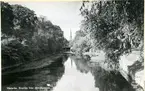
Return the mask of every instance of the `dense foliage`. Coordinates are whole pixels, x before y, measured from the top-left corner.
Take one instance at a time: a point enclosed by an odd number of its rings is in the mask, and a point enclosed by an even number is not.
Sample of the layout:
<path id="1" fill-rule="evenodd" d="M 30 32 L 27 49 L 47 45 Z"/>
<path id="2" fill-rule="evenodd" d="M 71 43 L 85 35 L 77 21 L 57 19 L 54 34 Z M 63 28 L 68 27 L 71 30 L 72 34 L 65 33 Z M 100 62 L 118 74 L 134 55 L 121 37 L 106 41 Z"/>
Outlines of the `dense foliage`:
<path id="1" fill-rule="evenodd" d="M 27 8 L 20 5 L 12 5 L 14 17 L 13 23 L 14 25 L 14 36 L 19 39 L 20 39 L 20 41 L 24 40 L 25 39 L 31 39 L 35 31 L 37 31 L 36 28 L 37 28 L 36 25 L 37 21 L 37 17 L 34 12 L 34 11 L 31 10 Z"/>
<path id="2" fill-rule="evenodd" d="M 1 24 L 1 29 L 2 33 L 3 33 L 7 35 L 12 35 L 13 25 L 14 27 L 13 21 L 14 17 L 11 5 L 10 5 L 7 3 L 2 2 L 1 5 L 1 19 L 3 20 L 0 20 L 4 22 Z"/>
<path id="3" fill-rule="evenodd" d="M 64 38 L 63 33 L 63 32 L 59 26 L 53 24 L 43 16 L 44 17 L 37 17 L 34 11 L 29 9 L 29 8 L 19 5 L 11 5 L 7 3 L 3 2 L 1 2 L 2 16 L 2 43 L 2 66 L 6 66 L 16 64 L 21 63 L 32 60 L 33 59 L 37 59 L 41 57 L 45 56 L 49 54 L 52 54 L 61 52 L 63 47 L 68 44 L 68 41 Z"/>
<path id="4" fill-rule="evenodd" d="M 102 50 L 106 53 L 106 57 L 107 61 L 111 61 L 117 63 L 120 56 L 123 54 L 129 53 L 134 50 L 139 50 L 142 54 L 143 50 L 143 43 L 144 39 L 143 36 L 144 32 L 143 29 L 144 23 L 143 25 L 144 5 L 143 7 L 144 1 L 142 0 L 128 0 L 122 1 L 114 0 L 104 1 L 99 0 L 95 1 L 84 1 L 80 9 L 81 14 L 83 17 L 81 28 L 76 34 L 76 36 L 73 42 L 72 50 L 80 53 L 87 52 L 91 50 Z"/>

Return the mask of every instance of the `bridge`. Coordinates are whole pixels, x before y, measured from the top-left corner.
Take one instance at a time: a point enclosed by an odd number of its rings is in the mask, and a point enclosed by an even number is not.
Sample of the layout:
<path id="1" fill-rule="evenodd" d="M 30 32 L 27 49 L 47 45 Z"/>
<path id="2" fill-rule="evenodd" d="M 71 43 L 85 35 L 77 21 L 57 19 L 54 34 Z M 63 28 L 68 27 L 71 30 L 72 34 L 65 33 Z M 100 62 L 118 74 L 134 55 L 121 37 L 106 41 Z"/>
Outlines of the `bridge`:
<path id="1" fill-rule="evenodd" d="M 70 29 L 70 36 L 69 45 L 64 47 L 63 46 L 63 50 L 66 52 L 69 52 L 70 54 L 70 50 L 71 48 L 70 43 L 72 40 L 72 33 Z"/>
<path id="2" fill-rule="evenodd" d="M 64 49 L 62 50 L 66 51 L 70 51 L 70 47 L 68 46 L 62 48 Z"/>

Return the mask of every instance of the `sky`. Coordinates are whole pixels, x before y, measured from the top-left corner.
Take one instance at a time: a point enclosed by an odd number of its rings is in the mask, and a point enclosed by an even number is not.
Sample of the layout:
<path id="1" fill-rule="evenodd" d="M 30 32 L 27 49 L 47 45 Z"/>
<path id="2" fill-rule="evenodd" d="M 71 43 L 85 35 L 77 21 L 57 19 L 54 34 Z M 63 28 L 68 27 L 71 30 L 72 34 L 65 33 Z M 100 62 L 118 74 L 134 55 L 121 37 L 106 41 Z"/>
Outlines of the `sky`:
<path id="1" fill-rule="evenodd" d="M 12 1 L 14 2 L 7 2 L 10 4 L 19 4 L 23 6 L 27 7 L 32 10 L 36 12 L 34 13 L 38 16 L 46 16 L 47 19 L 51 21 L 54 25 L 57 25 L 61 27 L 62 31 L 64 31 L 64 37 L 69 40 L 70 40 L 70 29 L 72 32 L 72 38 L 76 37 L 75 36 L 75 32 L 79 30 L 81 20 L 82 20 L 79 9 L 80 9 L 81 3 L 82 2 L 76 1 L 61 1 L 61 2 L 59 1 L 55 2 L 57 1 L 51 2 L 53 1 L 45 2 L 16 2 Z"/>

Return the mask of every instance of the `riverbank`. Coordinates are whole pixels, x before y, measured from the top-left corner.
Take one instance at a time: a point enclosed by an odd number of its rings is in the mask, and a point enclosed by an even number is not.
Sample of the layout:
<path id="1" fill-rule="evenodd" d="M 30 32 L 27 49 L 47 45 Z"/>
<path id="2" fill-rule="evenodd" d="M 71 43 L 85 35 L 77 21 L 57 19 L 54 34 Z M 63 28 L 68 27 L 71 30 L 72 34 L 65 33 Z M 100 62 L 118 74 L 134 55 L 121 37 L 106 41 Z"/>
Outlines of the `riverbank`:
<path id="1" fill-rule="evenodd" d="M 133 86 L 135 82 L 135 86 L 133 87 L 137 88 L 137 86 L 141 86 L 144 90 L 144 71 L 143 66 L 144 68 L 144 62 L 141 62 L 141 56 L 139 51 L 134 51 L 128 55 L 122 55 L 120 58 L 119 62 L 119 66 L 118 70 L 124 77 L 127 81 L 130 81 L 130 77 L 129 79 L 128 75 L 132 77 L 132 82 L 134 83 L 132 84 Z M 116 71 L 115 66 L 114 67 L 112 63 L 112 68 L 108 67 L 108 63 L 105 62 L 105 53 L 102 51 L 99 52 L 86 52 L 82 54 L 84 55 L 88 55 L 92 58 L 90 60 L 91 62 L 101 66 L 104 69 L 108 71 L 113 70 L 115 69 Z"/>
<path id="2" fill-rule="evenodd" d="M 145 89 L 144 86 L 144 80 L 145 82 L 144 77 L 144 61 L 141 57 L 141 55 L 139 51 L 134 51 L 128 55 L 123 55 L 121 56 L 119 62 L 121 70 L 122 69 L 129 75 L 132 77 L 133 81 L 132 84 L 133 82 L 133 86 L 135 82 L 136 86 L 137 85 L 141 86 L 144 90 Z"/>
<path id="3" fill-rule="evenodd" d="M 35 59 L 31 61 L 22 63 L 20 64 L 16 64 L 16 65 L 4 68 L 2 68 L 2 75 L 4 75 L 14 73 L 25 71 L 30 70 L 37 69 L 47 66 L 56 61 L 57 61 L 57 59 L 61 58 L 62 54 L 56 54 L 50 55 L 49 53 L 49 55 L 41 57 L 42 58 Z"/>
<path id="4" fill-rule="evenodd" d="M 13 69 L 6 70 L 2 72 L 2 90 L 5 91 L 13 91 L 12 89 L 8 89 L 7 87 L 16 87 L 17 89 L 15 91 L 24 91 L 20 89 L 19 88 L 20 87 L 27 87 L 25 88 L 32 87 L 32 88 L 39 87 L 45 87 L 50 90 L 55 85 L 58 80 L 62 75 L 64 72 L 64 68 L 63 64 L 67 59 L 67 55 L 61 54 L 55 54 L 53 55 L 49 55 L 49 56 L 44 58 L 40 60 L 28 62 L 20 66 Z"/>

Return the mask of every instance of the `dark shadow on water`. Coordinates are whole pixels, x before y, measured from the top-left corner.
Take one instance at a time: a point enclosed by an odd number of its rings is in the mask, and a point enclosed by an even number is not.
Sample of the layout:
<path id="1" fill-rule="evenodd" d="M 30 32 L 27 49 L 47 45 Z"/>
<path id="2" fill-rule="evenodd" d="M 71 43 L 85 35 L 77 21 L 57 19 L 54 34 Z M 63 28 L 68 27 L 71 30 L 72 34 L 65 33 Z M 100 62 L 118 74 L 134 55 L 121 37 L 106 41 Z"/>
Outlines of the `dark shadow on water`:
<path id="1" fill-rule="evenodd" d="M 65 70 L 64 63 L 68 58 L 68 56 L 66 55 L 62 55 L 64 56 L 60 57 L 55 61 L 50 64 L 52 65 L 45 66 L 41 68 L 37 69 L 30 70 L 19 72 L 14 73 L 5 75 L 2 75 L 2 84 L 4 91 L 6 91 L 4 88 L 4 87 L 9 86 L 44 86 L 45 88 L 46 84 L 50 84 L 52 87 L 53 88 L 64 73 Z M 91 66 L 90 59 L 90 57 L 88 56 L 74 56 L 71 55 L 69 56 L 72 62 L 73 61 L 75 63 L 76 67 L 77 70 L 82 73 L 86 73 L 91 72 L 94 78 L 95 86 L 93 86 L 99 88 L 99 91 L 135 91 L 132 86 L 131 86 L 129 82 L 127 82 L 125 78 L 118 72 L 112 71 L 109 72 L 105 70 L 99 66 Z M 84 84 L 86 83 L 81 83 Z M 69 59 L 68 61 L 70 61 Z"/>
<path id="2" fill-rule="evenodd" d="M 55 85 L 55 84 L 61 77 L 64 73 L 64 70 L 65 68 L 63 64 L 67 59 L 69 57 L 66 55 L 64 55 L 58 58 L 53 62 L 50 65 L 42 67 L 43 68 L 33 69 L 32 69 L 20 72 L 11 73 L 3 75 L 2 76 L 2 84 L 3 90 L 7 91 L 6 90 L 5 87 L 10 86 L 17 87 L 18 85 L 18 87 L 22 85 L 23 87 L 23 85 L 26 86 L 26 85 L 29 86 L 38 86 L 36 85 L 42 86 L 46 86 L 46 84 L 50 84 Z"/>
<path id="3" fill-rule="evenodd" d="M 120 73 L 120 72 L 111 71 L 107 71 L 99 66 L 92 66 L 88 65 L 90 64 L 90 57 L 88 56 L 70 56 L 71 59 L 75 62 L 77 69 L 78 70 L 83 73 L 86 73 L 91 72 L 94 77 L 95 81 L 95 87 L 98 87 L 99 89 L 99 91 L 135 91 L 129 82 L 127 81 L 126 80 Z"/>

